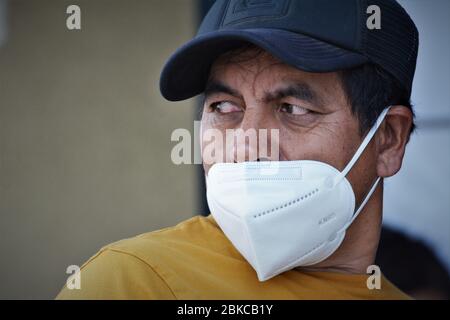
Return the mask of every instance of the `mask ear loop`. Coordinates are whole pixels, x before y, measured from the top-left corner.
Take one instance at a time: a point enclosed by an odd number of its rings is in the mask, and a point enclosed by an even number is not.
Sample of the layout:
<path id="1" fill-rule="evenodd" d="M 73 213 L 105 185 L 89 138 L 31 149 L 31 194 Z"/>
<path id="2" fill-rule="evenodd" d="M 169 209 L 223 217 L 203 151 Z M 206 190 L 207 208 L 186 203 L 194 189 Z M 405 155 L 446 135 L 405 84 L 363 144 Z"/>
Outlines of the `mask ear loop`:
<path id="1" fill-rule="evenodd" d="M 333 187 L 337 185 L 349 172 L 360 157 L 363 152 L 372 139 L 379 127 L 383 121 L 388 111 L 390 110 L 391 106 L 387 107 L 380 115 L 374 125 L 366 135 L 363 141 L 348 164 L 343 170 L 343 171 L 336 176 L 333 181 Z"/>
<path id="2" fill-rule="evenodd" d="M 388 106 L 380 115 L 374 125 L 366 135 L 363 141 L 359 147 L 350 161 L 341 173 L 336 176 L 333 183 L 333 187 L 337 185 L 348 173 L 352 168 L 374 136 L 392 106 Z M 359 207 L 353 215 L 351 220 L 345 225 L 344 230 L 355 220 L 364 207 L 367 202 L 370 198 L 379 182 L 381 178 L 379 176 L 374 183 Z"/>
<path id="3" fill-rule="evenodd" d="M 353 215 L 350 221 L 345 225 L 344 229 L 347 229 L 353 222 L 358 216 L 364 207 L 365 205 L 371 197 L 371 196 L 375 190 L 381 178 L 379 177 L 378 177 L 375 182 L 372 186 L 370 190 L 362 202 L 357 210 Z"/>

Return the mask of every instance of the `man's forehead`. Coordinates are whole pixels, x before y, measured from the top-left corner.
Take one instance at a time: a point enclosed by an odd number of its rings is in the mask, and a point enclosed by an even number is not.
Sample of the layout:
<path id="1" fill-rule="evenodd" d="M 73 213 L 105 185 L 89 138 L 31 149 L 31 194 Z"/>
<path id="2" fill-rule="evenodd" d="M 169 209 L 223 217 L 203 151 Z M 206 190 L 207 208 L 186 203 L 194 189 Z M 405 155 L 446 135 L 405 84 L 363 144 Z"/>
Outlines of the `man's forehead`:
<path id="1" fill-rule="evenodd" d="M 272 88 L 303 81 L 302 71 L 288 65 L 278 59 L 268 52 L 256 46 L 249 46 L 233 50 L 228 52 L 216 59 L 211 68 L 206 87 L 208 88 L 213 87 L 217 88 L 221 85 L 225 85 L 230 88 L 235 88 L 235 91 L 240 91 L 247 87 L 256 87 L 254 91 L 268 91 Z"/>
<path id="2" fill-rule="evenodd" d="M 317 101 L 323 95 L 333 94 L 336 90 L 341 91 L 341 84 L 337 72 L 323 73 L 312 73 L 301 70 L 284 63 L 266 51 L 256 46 L 248 46 L 227 52 L 218 58 L 213 64 L 211 68 L 209 77 L 206 85 L 205 94 L 215 93 L 221 88 L 228 88 L 237 93 L 242 90 L 242 86 L 248 84 L 253 86 L 256 85 L 265 87 L 259 87 L 260 91 L 264 91 L 266 94 L 277 89 L 292 87 L 307 89 L 303 92 L 309 91 L 317 97 Z M 231 90 L 224 90 L 224 92 L 231 91 Z"/>
<path id="3" fill-rule="evenodd" d="M 268 80 L 287 82 L 296 82 L 300 81 L 317 82 L 325 83 L 330 82 L 336 84 L 340 79 L 337 72 L 333 72 L 315 73 L 304 71 L 285 63 L 267 51 L 255 45 L 250 44 L 227 52 L 218 57 L 211 66 L 208 81 L 214 81 L 219 80 L 223 81 L 225 76 L 229 76 L 232 81 L 237 75 L 239 79 L 246 76 L 253 76 L 264 71 L 271 75 Z"/>

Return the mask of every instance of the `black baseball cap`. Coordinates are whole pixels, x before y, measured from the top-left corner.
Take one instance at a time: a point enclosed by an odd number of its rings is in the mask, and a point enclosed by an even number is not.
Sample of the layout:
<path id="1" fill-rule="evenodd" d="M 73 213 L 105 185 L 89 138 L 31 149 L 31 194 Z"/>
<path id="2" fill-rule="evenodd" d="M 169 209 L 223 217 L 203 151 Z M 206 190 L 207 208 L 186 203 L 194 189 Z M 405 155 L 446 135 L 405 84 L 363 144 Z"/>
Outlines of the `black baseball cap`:
<path id="1" fill-rule="evenodd" d="M 195 38 L 178 49 L 165 64 L 160 77 L 160 89 L 163 96 L 169 101 L 178 101 L 190 98 L 204 91 L 211 65 L 221 54 L 249 43 L 256 45 L 267 51 L 283 62 L 304 71 L 311 72 L 330 72 L 359 66 L 366 63 L 376 64 L 394 77 L 400 85 L 410 94 L 415 70 L 418 51 L 418 32 L 414 23 L 406 11 L 394 0 L 217 0 L 204 19 Z M 378 16 L 380 24 L 374 26 L 367 21 Z"/>

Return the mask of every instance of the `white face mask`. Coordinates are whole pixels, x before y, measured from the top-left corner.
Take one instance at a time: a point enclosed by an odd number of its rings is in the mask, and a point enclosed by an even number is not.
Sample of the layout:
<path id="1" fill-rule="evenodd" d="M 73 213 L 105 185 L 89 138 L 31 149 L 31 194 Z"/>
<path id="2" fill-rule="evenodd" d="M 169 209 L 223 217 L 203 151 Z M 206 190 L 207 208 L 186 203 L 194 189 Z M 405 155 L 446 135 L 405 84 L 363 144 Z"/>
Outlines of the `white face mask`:
<path id="1" fill-rule="evenodd" d="M 260 281 L 265 281 L 281 273 L 299 266 L 306 266 L 316 264 L 324 260 L 336 251 L 344 239 L 346 230 L 358 215 L 374 191 L 380 179 L 376 180 L 357 211 L 355 213 L 355 196 L 350 183 L 345 177 L 363 152 L 387 114 L 390 107 L 385 109 L 367 135 L 351 160 L 342 172 L 323 162 L 309 160 L 227 163 L 219 163 L 211 166 L 207 178 L 207 199 L 212 215 L 227 237 L 255 270 Z"/>

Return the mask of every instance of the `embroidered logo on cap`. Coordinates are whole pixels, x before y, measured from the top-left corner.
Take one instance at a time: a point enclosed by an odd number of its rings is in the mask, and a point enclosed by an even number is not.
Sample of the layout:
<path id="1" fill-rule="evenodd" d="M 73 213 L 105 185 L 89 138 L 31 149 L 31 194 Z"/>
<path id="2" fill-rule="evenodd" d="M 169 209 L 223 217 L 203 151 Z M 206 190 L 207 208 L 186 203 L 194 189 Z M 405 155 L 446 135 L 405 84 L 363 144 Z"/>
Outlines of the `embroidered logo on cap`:
<path id="1" fill-rule="evenodd" d="M 289 7 L 290 0 L 231 0 L 228 5 L 227 12 L 225 16 L 222 24 L 223 26 L 241 23 L 250 20 L 254 19 L 267 18 L 276 18 L 284 16 L 286 14 Z"/>

